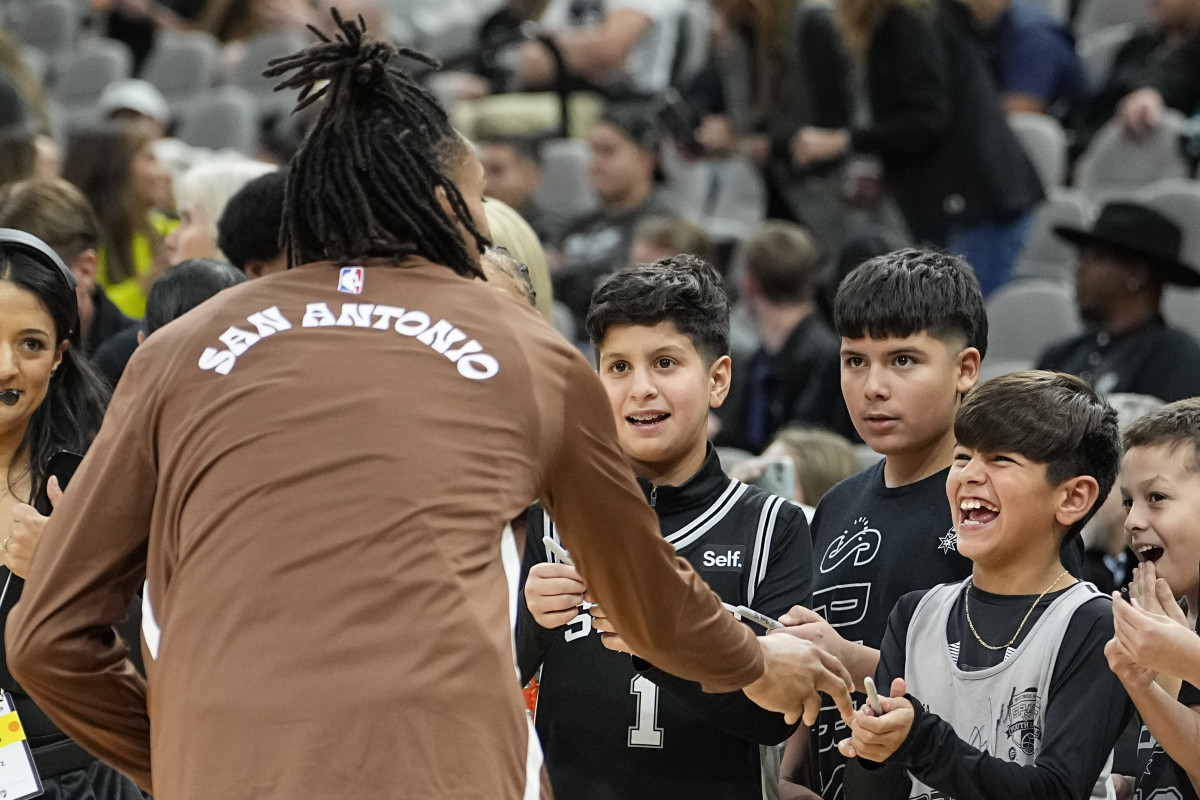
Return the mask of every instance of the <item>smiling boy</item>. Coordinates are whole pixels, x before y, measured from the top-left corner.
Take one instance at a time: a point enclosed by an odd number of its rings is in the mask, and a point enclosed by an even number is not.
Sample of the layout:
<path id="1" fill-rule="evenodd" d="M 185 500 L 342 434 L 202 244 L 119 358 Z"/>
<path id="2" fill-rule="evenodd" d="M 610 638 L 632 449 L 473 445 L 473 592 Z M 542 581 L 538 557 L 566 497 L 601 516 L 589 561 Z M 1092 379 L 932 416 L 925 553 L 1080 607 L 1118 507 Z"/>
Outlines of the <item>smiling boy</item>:
<path id="1" fill-rule="evenodd" d="M 1200 674 L 1200 638 L 1195 635 L 1200 597 L 1200 406 L 1198 398 L 1172 403 L 1135 421 L 1124 433 L 1125 453 L 1120 478 L 1122 500 L 1127 512 L 1125 527 L 1129 542 L 1140 560 L 1131 589 L 1131 603 L 1115 605 L 1116 633 L 1106 647 L 1109 663 L 1132 699 L 1142 720 L 1135 790 L 1142 799 L 1163 797 L 1196 800 L 1200 769 L 1200 751 L 1195 744 L 1200 734 L 1200 694 L 1195 685 Z M 1186 599 L 1187 615 L 1176 604 L 1177 597 Z"/>
<path id="2" fill-rule="evenodd" d="M 678 256 L 615 273 L 596 290 L 586 323 L 617 427 L 619 443 L 659 519 L 662 534 L 728 604 L 748 606 L 773 618 L 809 600 L 812 570 L 809 535 L 801 508 L 726 476 L 706 438 L 708 411 L 722 403 L 729 388 L 728 303 L 718 275 L 706 263 L 689 256 Z M 569 798 L 759 798 L 776 795 L 779 744 L 793 729 L 780 716 L 754 708 L 742 693 L 704 694 L 696 684 L 673 677 L 622 651 L 626 645 L 599 607 L 579 607 L 591 598 L 575 569 L 547 555 L 542 536 L 558 537 L 554 523 L 538 509 L 529 515 L 518 626 L 518 660 L 523 682 L 542 668 L 536 719 L 555 796 Z"/>
<path id="3" fill-rule="evenodd" d="M 860 264 L 840 285 L 835 301 L 835 323 L 841 338 L 841 389 L 853 423 L 864 441 L 885 459 L 833 487 L 819 503 L 812 525 L 815 568 L 812 611 L 797 609 L 780 620 L 792 626 L 788 631 L 818 643 L 841 658 L 862 692 L 862 679 L 874 674 L 888 615 L 903 594 L 967 576 L 971 563 L 959 555 L 944 487 L 954 448 L 953 421 L 962 394 L 974 386 L 987 344 L 988 324 L 979 285 L 969 265 L 960 258 L 931 251 L 905 249 Z M 808 755 L 808 740 L 798 733 L 788 744 L 783 773 L 788 782 L 813 786 L 825 800 L 841 799 L 844 759 L 835 743 L 849 734 L 834 706 L 824 709 L 811 738 L 816 757 Z"/>
<path id="4" fill-rule="evenodd" d="M 847 797 L 1059 800 L 1114 797 L 1109 774 L 1113 744 L 1129 719 L 1129 704 L 1102 653 L 1113 627 L 1110 597 L 1071 576 L 1059 558 L 1063 539 L 1076 536 L 1113 486 L 1121 455 L 1116 412 L 1080 379 L 1058 373 L 1031 371 L 994 378 L 968 394 L 956 417 L 954 461 L 944 486 L 957 529 L 959 551 L 973 562 L 970 578 L 904 596 L 890 616 L 875 681 L 892 689 L 881 716 L 861 707 L 852 725 L 853 738 L 841 744 L 844 754 L 860 756 L 846 770 Z"/>

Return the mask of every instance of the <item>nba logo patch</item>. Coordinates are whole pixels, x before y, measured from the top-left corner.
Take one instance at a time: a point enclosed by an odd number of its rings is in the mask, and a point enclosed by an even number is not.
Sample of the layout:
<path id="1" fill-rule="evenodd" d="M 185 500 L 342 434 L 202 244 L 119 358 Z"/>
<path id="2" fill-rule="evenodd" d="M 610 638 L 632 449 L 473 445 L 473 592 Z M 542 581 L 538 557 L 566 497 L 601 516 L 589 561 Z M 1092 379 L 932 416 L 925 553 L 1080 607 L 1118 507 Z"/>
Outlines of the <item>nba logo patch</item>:
<path id="1" fill-rule="evenodd" d="M 361 294 L 364 286 L 364 268 L 360 266 L 341 267 L 337 290 L 341 292 L 355 294 Z"/>

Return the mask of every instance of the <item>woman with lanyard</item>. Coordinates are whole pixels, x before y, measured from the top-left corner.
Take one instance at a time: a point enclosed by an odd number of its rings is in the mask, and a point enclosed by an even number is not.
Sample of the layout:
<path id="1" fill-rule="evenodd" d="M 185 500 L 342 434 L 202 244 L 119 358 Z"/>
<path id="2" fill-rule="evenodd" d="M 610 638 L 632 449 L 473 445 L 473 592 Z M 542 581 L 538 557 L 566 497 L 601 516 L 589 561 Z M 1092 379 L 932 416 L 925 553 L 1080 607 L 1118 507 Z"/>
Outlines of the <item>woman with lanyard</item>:
<path id="1" fill-rule="evenodd" d="M 40 494 L 56 499 L 59 493 L 58 481 L 50 476 L 51 455 L 62 452 L 83 454 L 99 428 L 109 396 L 102 381 L 81 356 L 75 281 L 67 267 L 43 241 L 21 231 L 0 228 L 0 474 L 5 478 L 0 484 L 0 551 L 6 563 L 0 574 L 0 629 L 20 596 L 24 571 L 45 518 L 27 504 Z M 0 668 L 0 687 L 12 694 L 48 798 L 55 800 L 140 800 L 144 796 L 132 782 L 84 751 L 49 721 L 17 685 L 8 671 L 5 658 Z"/>

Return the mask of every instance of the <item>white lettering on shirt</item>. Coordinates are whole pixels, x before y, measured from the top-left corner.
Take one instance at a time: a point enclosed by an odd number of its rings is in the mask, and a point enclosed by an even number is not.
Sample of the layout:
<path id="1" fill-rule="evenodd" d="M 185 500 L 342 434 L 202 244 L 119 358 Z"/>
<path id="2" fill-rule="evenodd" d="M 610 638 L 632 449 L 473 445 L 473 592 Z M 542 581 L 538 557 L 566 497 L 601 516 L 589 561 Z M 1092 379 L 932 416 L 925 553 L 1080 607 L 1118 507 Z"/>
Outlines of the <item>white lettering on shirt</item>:
<path id="1" fill-rule="evenodd" d="M 485 380 L 495 376 L 500 370 L 499 360 L 485 352 L 481 343 L 444 318 L 435 322 L 423 311 L 383 305 L 343 303 L 340 315 L 336 316 L 325 301 L 306 304 L 301 328 L 312 328 L 337 326 L 376 330 L 394 329 L 396 333 L 412 338 L 439 354 L 455 365 L 460 375 L 471 380 Z M 254 332 L 232 325 L 217 337 L 224 348 L 206 347 L 198 362 L 199 369 L 229 375 L 239 358 L 259 342 L 277 333 L 293 329 L 293 324 L 276 305 L 248 316 L 247 321 L 256 328 Z"/>

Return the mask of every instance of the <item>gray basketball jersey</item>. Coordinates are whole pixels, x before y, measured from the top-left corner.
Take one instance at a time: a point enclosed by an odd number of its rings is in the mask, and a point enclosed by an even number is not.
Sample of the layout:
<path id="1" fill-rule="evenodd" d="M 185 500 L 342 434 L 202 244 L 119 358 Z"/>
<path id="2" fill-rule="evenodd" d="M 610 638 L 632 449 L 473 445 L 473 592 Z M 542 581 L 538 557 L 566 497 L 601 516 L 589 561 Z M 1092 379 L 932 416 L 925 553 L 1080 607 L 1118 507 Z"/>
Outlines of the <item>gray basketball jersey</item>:
<path id="1" fill-rule="evenodd" d="M 1046 703 L 1060 643 L 1075 611 L 1085 603 L 1102 596 L 1093 585 L 1082 581 L 1067 589 L 1047 607 L 1012 655 L 996 666 L 976 671 L 961 671 L 949 650 L 946 634 L 949 614 L 968 581 L 938 585 L 921 599 L 910 623 L 906 645 L 905 678 L 909 692 L 922 700 L 926 708 L 951 724 L 961 738 L 991 756 L 1024 765 L 1035 763 L 1041 747 Z M 1112 760 L 1111 754 L 1090 795 L 1095 800 L 1116 800 L 1110 776 Z M 948 796 L 925 785 L 912 774 L 911 800 L 937 800 Z"/>

